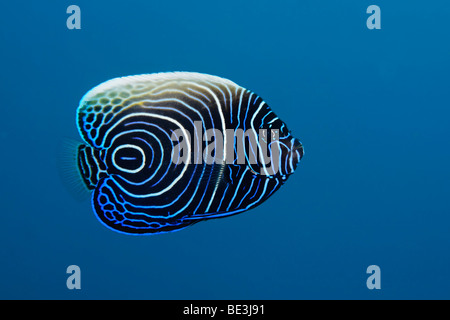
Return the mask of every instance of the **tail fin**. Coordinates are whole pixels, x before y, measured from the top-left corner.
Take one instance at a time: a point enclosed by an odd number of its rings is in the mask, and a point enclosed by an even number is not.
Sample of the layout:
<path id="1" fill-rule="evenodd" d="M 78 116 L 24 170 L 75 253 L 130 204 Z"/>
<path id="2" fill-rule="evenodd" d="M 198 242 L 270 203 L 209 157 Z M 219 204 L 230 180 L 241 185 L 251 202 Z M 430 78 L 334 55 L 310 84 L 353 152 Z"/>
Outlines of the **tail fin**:
<path id="1" fill-rule="evenodd" d="M 82 144 L 77 147 L 77 161 L 78 169 L 86 187 L 90 190 L 93 190 L 97 186 L 100 179 L 106 176 L 106 167 L 102 159 L 103 157 L 103 151 Z"/>
<path id="2" fill-rule="evenodd" d="M 77 141 L 70 139 L 64 139 L 59 142 L 57 150 L 57 164 L 59 175 L 63 184 L 76 200 L 81 201 L 87 200 L 90 196 L 90 191 L 81 174 L 78 163 L 78 148 L 83 145 Z"/>

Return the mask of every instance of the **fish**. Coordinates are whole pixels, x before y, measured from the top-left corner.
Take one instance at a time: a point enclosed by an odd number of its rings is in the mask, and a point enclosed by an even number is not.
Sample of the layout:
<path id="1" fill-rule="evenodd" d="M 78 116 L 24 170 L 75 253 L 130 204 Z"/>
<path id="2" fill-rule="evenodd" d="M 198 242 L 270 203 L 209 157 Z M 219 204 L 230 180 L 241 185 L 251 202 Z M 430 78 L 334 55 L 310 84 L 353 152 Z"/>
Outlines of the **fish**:
<path id="1" fill-rule="evenodd" d="M 99 221 L 108 228 L 121 233 L 133 235 L 147 235 L 178 231 L 201 221 L 231 216 L 256 207 L 264 202 L 280 188 L 295 171 L 304 153 L 302 142 L 292 136 L 286 124 L 276 115 L 261 97 L 229 80 L 221 77 L 196 72 L 165 72 L 114 78 L 98 85 L 87 92 L 82 98 L 77 109 L 76 124 L 83 142 L 76 147 L 77 169 L 85 187 L 92 193 L 91 201 L 93 210 Z"/>

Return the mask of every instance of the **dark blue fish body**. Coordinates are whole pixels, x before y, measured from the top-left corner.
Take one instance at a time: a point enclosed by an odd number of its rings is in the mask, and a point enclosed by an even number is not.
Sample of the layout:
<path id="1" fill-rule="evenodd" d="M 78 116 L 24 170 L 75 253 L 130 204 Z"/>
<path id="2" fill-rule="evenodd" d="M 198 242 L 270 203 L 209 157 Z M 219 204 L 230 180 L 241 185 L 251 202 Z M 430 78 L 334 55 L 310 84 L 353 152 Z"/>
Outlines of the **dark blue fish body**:
<path id="1" fill-rule="evenodd" d="M 197 73 L 176 72 L 133 76 L 114 79 L 99 85 L 87 93 L 81 101 L 77 113 L 78 129 L 85 143 L 78 147 L 78 168 L 87 188 L 93 190 L 92 203 L 94 210 L 100 221 L 113 230 L 130 234 L 151 234 L 178 230 L 202 220 L 228 216 L 254 208 L 266 200 L 282 186 L 295 169 L 303 154 L 302 144 L 290 134 L 285 123 L 280 120 L 260 97 L 226 79 Z"/>

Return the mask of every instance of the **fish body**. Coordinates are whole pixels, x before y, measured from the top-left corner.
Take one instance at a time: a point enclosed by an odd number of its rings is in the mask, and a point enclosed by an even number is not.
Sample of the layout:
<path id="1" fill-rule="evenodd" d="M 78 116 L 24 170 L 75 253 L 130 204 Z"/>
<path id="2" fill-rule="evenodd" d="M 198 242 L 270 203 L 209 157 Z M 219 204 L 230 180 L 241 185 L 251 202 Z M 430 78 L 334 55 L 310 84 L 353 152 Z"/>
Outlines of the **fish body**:
<path id="1" fill-rule="evenodd" d="M 296 168 L 303 154 L 302 144 L 292 136 L 286 125 L 259 96 L 227 79 L 198 73 L 174 72 L 131 76 L 113 79 L 96 86 L 83 97 L 77 110 L 77 126 L 84 143 L 78 146 L 77 161 L 80 174 L 86 187 L 92 191 L 92 206 L 97 216 L 102 223 L 113 230 L 129 234 L 151 234 L 176 231 L 203 220 L 233 215 L 254 208 L 266 200 L 283 185 Z"/>

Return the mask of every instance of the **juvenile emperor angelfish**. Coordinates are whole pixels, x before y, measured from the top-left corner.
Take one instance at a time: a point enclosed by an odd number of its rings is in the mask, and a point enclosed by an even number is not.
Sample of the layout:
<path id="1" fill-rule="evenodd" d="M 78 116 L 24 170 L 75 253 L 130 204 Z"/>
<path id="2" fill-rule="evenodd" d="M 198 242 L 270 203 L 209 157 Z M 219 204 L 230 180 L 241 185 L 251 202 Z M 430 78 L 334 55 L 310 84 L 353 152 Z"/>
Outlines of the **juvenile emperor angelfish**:
<path id="1" fill-rule="evenodd" d="M 292 136 L 287 127 L 258 95 L 228 80 L 216 76 L 185 72 L 175 72 L 130 76 L 113 79 L 96 86 L 83 97 L 77 110 L 77 123 L 79 132 L 84 141 L 78 148 L 77 157 L 78 169 L 85 185 L 92 192 L 92 204 L 94 212 L 104 225 L 116 231 L 131 234 L 151 234 L 176 231 L 203 220 L 233 215 L 254 208 L 266 200 L 285 183 L 287 179 L 295 170 L 303 154 L 302 144 Z"/>

